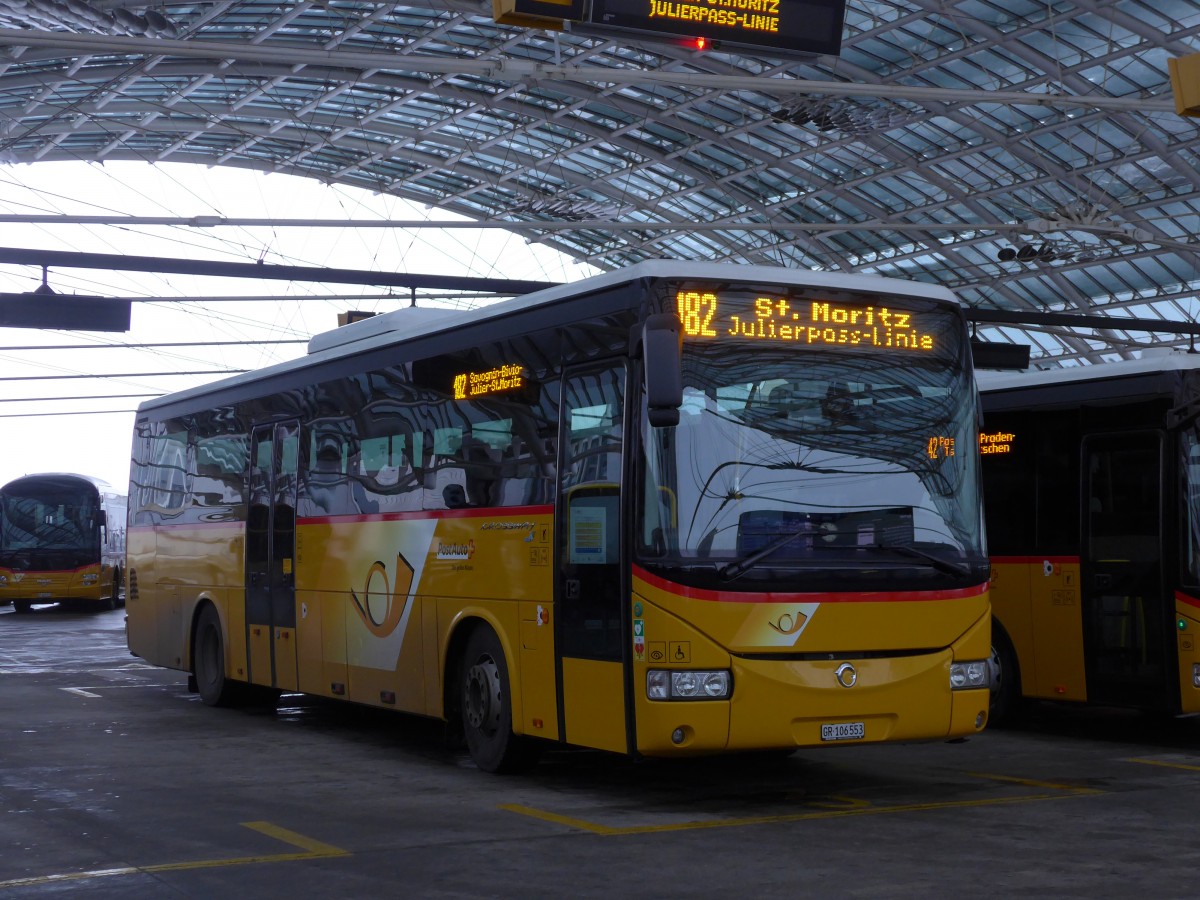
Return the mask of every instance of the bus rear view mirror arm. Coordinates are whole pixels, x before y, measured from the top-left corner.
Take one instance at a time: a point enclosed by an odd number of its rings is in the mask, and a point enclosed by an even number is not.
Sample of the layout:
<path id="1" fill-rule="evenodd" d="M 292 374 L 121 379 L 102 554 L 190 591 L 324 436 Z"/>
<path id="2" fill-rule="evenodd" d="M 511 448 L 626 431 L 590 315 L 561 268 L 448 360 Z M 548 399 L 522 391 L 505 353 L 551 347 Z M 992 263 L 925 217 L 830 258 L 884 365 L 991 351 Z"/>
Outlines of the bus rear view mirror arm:
<path id="1" fill-rule="evenodd" d="M 671 313 L 649 315 L 643 327 L 642 342 L 644 377 L 650 426 L 661 427 L 677 425 L 679 420 L 679 409 L 682 404 L 682 384 L 681 361 L 682 334 L 680 319 Z"/>

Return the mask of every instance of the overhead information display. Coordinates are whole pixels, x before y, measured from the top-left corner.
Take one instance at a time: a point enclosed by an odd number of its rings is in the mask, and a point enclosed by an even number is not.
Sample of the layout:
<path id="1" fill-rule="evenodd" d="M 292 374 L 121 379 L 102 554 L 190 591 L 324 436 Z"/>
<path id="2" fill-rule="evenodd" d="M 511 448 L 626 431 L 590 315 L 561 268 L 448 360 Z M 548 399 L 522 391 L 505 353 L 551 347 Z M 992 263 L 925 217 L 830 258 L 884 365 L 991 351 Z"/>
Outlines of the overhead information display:
<path id="1" fill-rule="evenodd" d="M 589 20 L 591 24 L 608 28 L 675 35 L 685 38 L 702 38 L 720 45 L 775 49 L 793 53 L 837 55 L 840 51 L 846 0 L 592 0 Z"/>
<path id="2" fill-rule="evenodd" d="M 647 40 L 692 41 L 697 48 L 770 49 L 786 55 L 838 55 L 845 18 L 845 0 L 589 0 L 493 0 L 493 18 L 501 24 L 560 29 L 567 27 L 577 32 L 626 33 Z"/>

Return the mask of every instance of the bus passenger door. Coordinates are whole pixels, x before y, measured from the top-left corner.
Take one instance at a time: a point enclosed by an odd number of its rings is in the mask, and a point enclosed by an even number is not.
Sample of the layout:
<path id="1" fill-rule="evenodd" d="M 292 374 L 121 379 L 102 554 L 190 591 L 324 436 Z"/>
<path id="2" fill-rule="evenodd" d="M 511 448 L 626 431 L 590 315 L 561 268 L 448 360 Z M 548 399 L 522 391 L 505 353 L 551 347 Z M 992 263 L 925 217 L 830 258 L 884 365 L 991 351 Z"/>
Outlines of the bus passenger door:
<path id="1" fill-rule="evenodd" d="M 1173 646 L 1173 600 L 1164 593 L 1161 500 L 1163 489 L 1162 436 L 1157 432 L 1134 432 L 1122 434 L 1085 436 L 1083 443 L 1083 552 L 1081 562 L 1081 584 L 1088 700 L 1094 704 L 1131 705 L 1148 708 L 1170 708 L 1175 702 L 1176 678 L 1174 659 L 1168 656 L 1168 646 Z"/>
<path id="2" fill-rule="evenodd" d="M 556 643 L 559 669 L 561 738 L 571 744 L 626 753 L 631 748 L 626 711 L 624 613 L 629 590 L 622 553 L 624 539 L 621 510 L 625 370 L 623 366 L 566 373 L 562 386 L 561 457 L 556 513 Z"/>
<path id="3" fill-rule="evenodd" d="M 253 428 L 246 544 L 246 616 L 249 680 L 255 684 L 290 690 L 298 689 L 296 640 L 295 579 L 294 571 L 298 448 L 299 444 L 298 423 L 284 422 Z"/>

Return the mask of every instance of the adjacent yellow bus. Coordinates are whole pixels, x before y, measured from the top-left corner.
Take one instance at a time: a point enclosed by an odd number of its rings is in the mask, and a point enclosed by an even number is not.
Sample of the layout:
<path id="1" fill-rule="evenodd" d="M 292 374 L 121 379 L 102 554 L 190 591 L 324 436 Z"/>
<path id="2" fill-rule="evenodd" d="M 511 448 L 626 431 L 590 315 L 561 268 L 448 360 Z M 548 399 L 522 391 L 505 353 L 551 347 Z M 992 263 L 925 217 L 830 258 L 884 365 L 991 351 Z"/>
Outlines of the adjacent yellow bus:
<path id="1" fill-rule="evenodd" d="M 0 603 L 12 602 L 17 613 L 28 613 L 35 604 L 61 604 L 83 609 L 114 609 L 121 603 L 126 529 L 126 496 L 101 479 L 67 473 L 31 474 L 11 481 L 0 488 Z"/>
<path id="2" fill-rule="evenodd" d="M 154 664 L 185 670 L 206 704 L 228 704 L 262 692 L 300 692 L 443 718 L 462 734 L 477 766 L 488 771 L 513 771 L 555 744 L 658 757 L 888 741 L 948 739 L 977 733 L 987 720 L 990 616 L 979 479 L 976 395 L 964 314 L 950 291 L 916 282 L 657 260 L 462 314 L 406 308 L 317 335 L 302 359 L 144 403 L 138 411 L 133 447 L 127 635 L 132 652 Z"/>
<path id="3" fill-rule="evenodd" d="M 1132 708 L 1172 715 L 1200 713 L 1200 658 L 1195 641 L 1200 631 L 1200 357 L 1183 352 L 1139 359 L 1039 372 L 980 373 L 985 430 L 981 436 L 989 545 L 993 560 L 994 637 L 998 678 L 993 718 L 998 721 L 1018 713 L 1025 699 Z"/>

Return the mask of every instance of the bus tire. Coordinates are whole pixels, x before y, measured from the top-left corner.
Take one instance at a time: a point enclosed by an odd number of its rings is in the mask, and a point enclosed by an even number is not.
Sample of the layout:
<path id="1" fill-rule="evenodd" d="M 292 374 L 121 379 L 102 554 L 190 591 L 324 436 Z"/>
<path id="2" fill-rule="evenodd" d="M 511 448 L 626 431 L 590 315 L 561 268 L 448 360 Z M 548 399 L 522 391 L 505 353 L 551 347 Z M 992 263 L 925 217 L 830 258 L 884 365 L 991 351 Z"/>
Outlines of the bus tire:
<path id="1" fill-rule="evenodd" d="M 101 602 L 101 608 L 105 610 L 114 610 L 118 608 L 120 599 L 119 582 L 119 572 L 114 570 L 109 597 Z"/>
<path id="2" fill-rule="evenodd" d="M 1020 675 L 1016 655 L 1006 634 L 994 626 L 991 661 L 993 680 L 989 706 L 989 724 L 996 726 L 1012 724 L 1018 719 L 1022 704 L 1022 694 L 1020 684 Z"/>
<path id="3" fill-rule="evenodd" d="M 506 661 L 499 639 L 488 626 L 479 626 L 469 637 L 462 660 L 459 683 L 463 730 L 471 757 L 481 770 L 502 774 L 515 772 L 527 768 L 537 758 L 529 745 L 512 732 L 510 683 Z"/>
<path id="4" fill-rule="evenodd" d="M 21 614 L 25 614 L 30 613 L 32 609 L 32 605 L 31 601 L 25 600 L 14 600 L 13 604 L 15 612 Z"/>
<path id="5" fill-rule="evenodd" d="M 197 620 L 193 643 L 192 667 L 198 693 L 206 705 L 218 707 L 234 705 L 238 687 L 226 678 L 224 648 L 220 619 L 214 607 L 206 605 Z"/>

